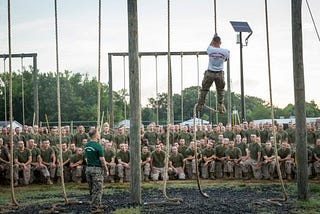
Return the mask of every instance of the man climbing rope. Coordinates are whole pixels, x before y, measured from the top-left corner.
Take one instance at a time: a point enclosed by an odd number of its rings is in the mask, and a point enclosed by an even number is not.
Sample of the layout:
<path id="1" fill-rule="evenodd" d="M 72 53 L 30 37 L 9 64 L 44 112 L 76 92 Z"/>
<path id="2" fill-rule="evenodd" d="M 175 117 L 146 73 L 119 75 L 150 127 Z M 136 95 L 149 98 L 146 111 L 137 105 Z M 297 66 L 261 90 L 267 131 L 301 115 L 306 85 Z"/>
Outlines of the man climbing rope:
<path id="1" fill-rule="evenodd" d="M 219 113 L 225 113 L 226 111 L 224 104 L 224 90 L 225 84 L 224 77 L 224 73 L 223 69 L 224 63 L 229 57 L 229 50 L 220 48 L 221 44 L 221 39 L 216 33 L 207 49 L 207 51 L 209 58 L 208 70 L 205 71 L 204 76 L 202 83 L 202 87 L 197 106 L 197 111 L 202 111 L 205 103 L 206 96 L 214 80 L 216 86 L 217 96 L 218 104 L 219 102 L 218 109 Z"/>

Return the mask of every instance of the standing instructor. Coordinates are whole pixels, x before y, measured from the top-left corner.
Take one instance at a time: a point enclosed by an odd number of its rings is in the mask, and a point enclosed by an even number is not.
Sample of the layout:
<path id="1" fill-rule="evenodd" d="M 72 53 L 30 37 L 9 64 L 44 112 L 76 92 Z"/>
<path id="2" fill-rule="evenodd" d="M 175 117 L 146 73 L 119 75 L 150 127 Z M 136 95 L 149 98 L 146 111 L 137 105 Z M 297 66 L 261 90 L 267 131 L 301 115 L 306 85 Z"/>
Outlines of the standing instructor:
<path id="1" fill-rule="evenodd" d="M 104 151 L 102 147 L 99 142 L 100 136 L 98 132 L 94 129 L 89 132 L 90 141 L 86 143 L 85 148 L 85 153 L 87 160 L 86 177 L 89 187 L 90 194 L 92 202 L 92 213 L 101 212 L 103 211 L 103 207 L 101 205 L 101 201 L 103 190 L 103 182 L 104 180 L 103 173 L 106 172 L 108 173 L 108 170 L 104 156 Z"/>

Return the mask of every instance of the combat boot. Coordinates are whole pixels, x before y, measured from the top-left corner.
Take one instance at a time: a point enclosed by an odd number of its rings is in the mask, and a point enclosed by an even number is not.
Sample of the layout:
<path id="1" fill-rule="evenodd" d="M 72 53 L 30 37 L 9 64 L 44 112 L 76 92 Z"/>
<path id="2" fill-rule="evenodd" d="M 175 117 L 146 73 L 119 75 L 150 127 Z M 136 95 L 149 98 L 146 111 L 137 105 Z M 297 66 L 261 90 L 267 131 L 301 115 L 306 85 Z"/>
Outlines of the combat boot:
<path id="1" fill-rule="evenodd" d="M 226 109 L 223 103 L 221 103 L 218 105 L 218 109 L 219 113 L 224 114 L 226 111 Z"/>
<path id="2" fill-rule="evenodd" d="M 144 176 L 144 181 L 147 182 L 149 182 L 149 176 L 147 175 Z"/>

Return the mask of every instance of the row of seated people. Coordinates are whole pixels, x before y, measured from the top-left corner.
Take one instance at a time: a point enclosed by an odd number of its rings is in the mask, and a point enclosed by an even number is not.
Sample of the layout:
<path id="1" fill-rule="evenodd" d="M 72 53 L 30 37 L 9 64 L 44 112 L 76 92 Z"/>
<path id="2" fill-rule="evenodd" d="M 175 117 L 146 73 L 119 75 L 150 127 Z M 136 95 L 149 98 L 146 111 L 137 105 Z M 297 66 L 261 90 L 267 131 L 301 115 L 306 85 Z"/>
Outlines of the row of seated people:
<path id="1" fill-rule="evenodd" d="M 197 148 L 199 172 L 200 176 L 205 179 L 225 178 L 248 179 L 253 176 L 256 179 L 272 179 L 276 176 L 275 163 L 275 151 L 270 141 L 263 145 L 259 144 L 255 136 L 251 136 L 252 143 L 244 147 L 246 151 L 242 152 L 240 146 L 231 141 L 226 137 L 221 144 L 216 145 L 209 140 L 205 145 L 200 145 L 201 142 L 191 142 L 189 147 L 183 151 L 183 141 L 179 144 L 175 144 L 170 148 L 168 173 L 164 176 L 164 169 L 166 154 L 163 144 L 157 144 L 151 151 L 149 146 L 142 146 L 141 159 L 142 178 L 145 182 L 151 179 L 155 181 L 161 179 L 169 177 L 169 179 L 194 179 L 196 176 L 196 163 L 195 152 Z M 50 141 L 43 141 L 40 149 L 35 146 L 33 140 L 30 139 L 26 149 L 23 142 L 18 142 L 18 148 L 15 149 L 14 156 L 14 177 L 15 185 L 22 184 L 26 185 L 38 181 L 43 181 L 50 184 L 54 181 L 61 181 L 61 172 L 59 163 L 60 159 L 59 154 L 60 148 L 55 150 L 50 147 Z M 130 180 L 130 152 L 127 144 L 120 144 L 120 148 L 116 153 L 112 143 L 108 142 L 104 145 L 105 151 L 105 158 L 108 166 L 109 174 L 104 180 L 112 182 L 116 180 L 123 182 Z M 65 181 L 83 182 L 85 179 L 85 159 L 82 148 L 77 148 L 75 154 L 72 155 L 66 144 L 62 144 L 61 150 L 63 163 Z M 283 142 L 277 151 L 283 178 L 292 179 L 295 171 L 294 158 L 295 156 L 288 143 Z M 320 157 L 319 153 L 320 149 L 320 139 L 317 139 L 315 148 L 308 150 L 309 159 L 308 170 L 309 175 L 318 178 L 320 172 Z M 0 177 L 8 181 L 10 177 L 9 164 L 10 155 L 5 146 L 1 144 L 0 138 Z"/>

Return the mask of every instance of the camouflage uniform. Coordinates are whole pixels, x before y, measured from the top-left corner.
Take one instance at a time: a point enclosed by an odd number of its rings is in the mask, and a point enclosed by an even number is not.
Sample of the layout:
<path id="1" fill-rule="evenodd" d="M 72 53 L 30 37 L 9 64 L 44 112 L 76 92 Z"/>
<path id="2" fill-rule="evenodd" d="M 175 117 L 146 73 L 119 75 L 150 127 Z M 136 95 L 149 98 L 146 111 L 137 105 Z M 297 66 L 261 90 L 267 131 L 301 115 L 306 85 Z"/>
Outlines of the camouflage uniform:
<path id="1" fill-rule="evenodd" d="M 83 165 L 84 155 L 81 153 L 77 153 L 72 155 L 71 154 L 70 161 L 71 175 L 72 181 L 79 183 L 81 183 L 82 177 Z"/>
<path id="2" fill-rule="evenodd" d="M 130 177 L 130 169 L 129 167 L 125 167 L 126 164 L 130 164 L 130 152 L 126 150 L 122 150 L 122 149 L 117 153 L 116 158 L 118 161 L 117 167 L 118 173 L 118 177 L 120 178 L 120 182 L 124 180 L 127 181 L 129 181 Z M 125 145 L 121 145 L 120 147 L 123 146 Z"/>
<path id="3" fill-rule="evenodd" d="M 184 180 L 186 176 L 185 177 L 184 168 L 184 161 L 183 163 L 184 158 L 182 154 L 180 153 L 176 153 L 178 154 L 171 154 L 170 158 L 169 159 L 170 165 L 171 167 L 169 169 L 169 174 L 171 174 L 175 177 L 177 176 L 179 180 Z"/>
<path id="4" fill-rule="evenodd" d="M 22 150 L 18 149 L 15 151 L 14 156 L 15 161 L 14 170 L 14 178 L 16 185 L 19 179 L 19 172 L 22 172 L 23 176 L 22 178 L 23 182 L 23 185 L 28 185 L 30 182 L 30 174 L 31 170 L 30 161 L 32 157 L 31 151 L 29 149 L 23 148 Z"/>
<path id="5" fill-rule="evenodd" d="M 225 166 L 226 164 L 227 171 L 229 174 L 230 175 L 229 178 L 233 178 L 234 176 L 237 180 L 238 179 L 242 178 L 242 169 L 240 163 L 240 159 L 242 156 L 241 150 L 237 147 L 232 147 L 234 148 L 228 148 L 226 152 L 225 151 L 227 159 Z"/>
<path id="6" fill-rule="evenodd" d="M 151 156 L 152 170 L 151 174 L 152 178 L 153 181 L 157 181 L 159 179 L 159 175 L 161 175 L 162 178 L 165 179 L 168 177 L 162 173 L 164 173 L 164 169 L 165 163 L 166 154 L 163 150 L 157 151 L 157 147 L 156 146 L 156 150 L 152 152 Z"/>
<path id="7" fill-rule="evenodd" d="M 148 181 L 149 179 L 151 169 L 150 162 L 151 154 L 148 150 L 146 153 L 141 153 L 141 160 L 143 164 L 141 165 L 142 169 L 141 171 L 143 180 Z M 150 159 L 149 160 L 149 161 L 146 160 Z"/>
<path id="8" fill-rule="evenodd" d="M 280 159 L 279 160 L 280 168 L 282 175 L 283 178 L 288 178 L 290 181 L 292 172 L 292 167 L 293 163 L 291 157 L 291 150 L 288 148 L 282 148 L 285 146 L 281 146 L 283 147 L 278 150 L 278 155 Z M 284 160 L 280 160 L 286 158 L 289 157 L 289 159 Z"/>
<path id="9" fill-rule="evenodd" d="M 264 161 L 262 163 L 262 170 L 263 178 L 266 179 L 270 179 L 272 180 L 274 175 L 276 163 L 275 158 L 275 153 L 274 148 L 271 147 L 270 149 L 266 148 L 263 148 L 262 151 L 262 157 Z"/>
<path id="10" fill-rule="evenodd" d="M 247 178 L 250 167 L 252 169 L 253 173 L 255 179 L 260 179 L 262 178 L 260 162 L 261 160 L 261 153 L 262 149 L 260 145 L 256 143 L 253 143 L 249 145 L 248 149 L 250 153 L 250 156 L 246 161 L 242 162 L 241 163 L 243 173 L 247 174 L 246 175 Z M 260 154 L 260 158 L 259 156 Z"/>
<path id="11" fill-rule="evenodd" d="M 208 148 L 207 146 L 207 148 L 203 150 L 202 155 L 201 170 L 201 174 L 202 178 L 207 179 L 209 176 L 210 173 L 210 178 L 214 179 L 215 165 L 214 155 L 215 157 L 215 151 L 212 147 Z M 209 158 L 209 160 L 207 161 L 204 160 L 207 159 Z M 209 173 L 208 175 L 208 171 Z"/>

